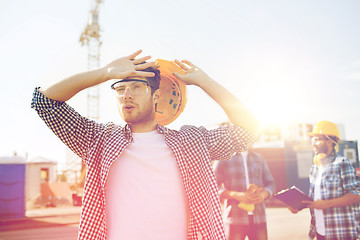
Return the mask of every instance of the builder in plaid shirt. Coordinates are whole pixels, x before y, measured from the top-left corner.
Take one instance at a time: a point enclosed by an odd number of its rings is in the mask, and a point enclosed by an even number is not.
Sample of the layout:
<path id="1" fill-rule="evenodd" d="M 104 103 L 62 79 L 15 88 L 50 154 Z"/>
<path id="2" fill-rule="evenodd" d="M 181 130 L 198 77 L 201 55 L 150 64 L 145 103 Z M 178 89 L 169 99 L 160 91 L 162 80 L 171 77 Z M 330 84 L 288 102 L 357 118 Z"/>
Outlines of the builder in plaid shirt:
<path id="1" fill-rule="evenodd" d="M 309 236 L 312 240 L 315 236 L 319 240 L 354 240 L 360 238 L 360 177 L 356 175 L 356 171 L 349 161 L 349 160 L 336 153 L 337 145 L 340 138 L 338 127 L 334 123 L 327 121 L 319 121 L 309 135 L 313 137 L 311 140 L 315 154 L 314 159 L 314 163 L 310 171 L 310 197 L 315 200 L 307 202 L 311 212 L 311 224 Z M 291 209 L 295 214 L 297 210 Z"/>
<path id="2" fill-rule="evenodd" d="M 216 161 L 214 165 L 214 170 L 219 188 L 220 200 L 224 201 L 224 213 L 226 234 L 227 240 L 243 240 L 248 236 L 249 240 L 267 240 L 267 232 L 265 206 L 264 201 L 270 197 L 275 190 L 275 183 L 267 164 L 263 157 L 251 148 L 248 151 L 237 153 L 228 161 Z M 242 205 L 238 206 L 239 203 L 247 203 Z M 248 205 L 251 209 L 246 209 Z"/>
<path id="3" fill-rule="evenodd" d="M 77 74 L 48 87 L 35 89 L 32 106 L 51 129 L 69 148 L 82 158 L 87 166 L 87 171 L 78 239 L 144 240 L 225 239 L 215 177 L 211 165 L 212 160 L 229 160 L 233 152 L 239 152 L 247 148 L 248 144 L 253 142 L 258 128 L 257 120 L 250 111 L 246 108 L 229 92 L 194 65 L 187 61 L 175 61 L 178 66 L 185 71 L 185 75 L 173 74 L 188 85 L 195 85 L 202 89 L 223 108 L 233 125 L 220 127 L 210 131 L 202 127 L 184 126 L 178 131 L 171 130 L 156 123 L 155 108 L 159 98 L 159 71 L 154 68 L 154 62 L 145 62 L 150 56 L 137 58 L 142 50 L 118 59 L 99 69 Z M 113 123 L 99 124 L 80 115 L 65 102 L 82 90 L 112 79 L 118 79 L 111 87 L 116 93 L 120 115 L 127 124 L 122 127 Z"/>

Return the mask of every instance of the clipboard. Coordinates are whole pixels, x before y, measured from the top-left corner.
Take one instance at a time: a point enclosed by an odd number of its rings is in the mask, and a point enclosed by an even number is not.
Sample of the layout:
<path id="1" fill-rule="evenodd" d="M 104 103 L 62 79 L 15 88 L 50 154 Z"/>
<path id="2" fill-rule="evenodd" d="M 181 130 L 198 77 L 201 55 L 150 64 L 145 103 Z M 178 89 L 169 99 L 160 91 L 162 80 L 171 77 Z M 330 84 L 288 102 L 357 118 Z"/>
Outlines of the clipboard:
<path id="1" fill-rule="evenodd" d="M 311 198 L 298 188 L 296 186 L 292 186 L 291 188 L 283 190 L 273 195 L 273 197 L 281 201 L 292 208 L 300 211 L 301 210 L 305 208 L 306 208 L 306 204 L 301 201 L 314 201 Z"/>

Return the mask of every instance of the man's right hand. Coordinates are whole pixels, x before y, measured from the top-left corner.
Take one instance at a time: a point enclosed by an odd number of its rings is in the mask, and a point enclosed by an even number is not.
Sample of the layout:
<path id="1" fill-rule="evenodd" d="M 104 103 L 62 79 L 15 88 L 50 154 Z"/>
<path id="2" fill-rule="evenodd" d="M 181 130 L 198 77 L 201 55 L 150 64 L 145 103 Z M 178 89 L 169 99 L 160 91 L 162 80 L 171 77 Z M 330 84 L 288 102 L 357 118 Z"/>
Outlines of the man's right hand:
<path id="1" fill-rule="evenodd" d="M 143 50 L 138 50 L 128 56 L 116 59 L 105 66 L 106 72 L 106 79 L 122 79 L 130 77 L 153 77 L 155 73 L 140 71 L 150 67 L 154 67 L 156 63 L 152 62 L 144 62 L 152 57 L 150 56 L 146 56 L 141 58 L 135 59 Z"/>
<path id="2" fill-rule="evenodd" d="M 143 51 L 139 50 L 127 56 L 117 59 L 108 64 L 104 67 L 98 69 L 86 71 L 86 72 L 76 74 L 60 81 L 45 88 L 41 87 L 39 91 L 49 98 L 59 101 L 67 101 L 79 92 L 83 90 L 102 83 L 112 79 L 122 79 L 130 77 L 153 77 L 155 73 L 141 71 L 156 64 L 153 62 L 143 63 L 147 60 L 151 58 L 150 56 L 143 57 L 138 59 L 134 59 Z"/>

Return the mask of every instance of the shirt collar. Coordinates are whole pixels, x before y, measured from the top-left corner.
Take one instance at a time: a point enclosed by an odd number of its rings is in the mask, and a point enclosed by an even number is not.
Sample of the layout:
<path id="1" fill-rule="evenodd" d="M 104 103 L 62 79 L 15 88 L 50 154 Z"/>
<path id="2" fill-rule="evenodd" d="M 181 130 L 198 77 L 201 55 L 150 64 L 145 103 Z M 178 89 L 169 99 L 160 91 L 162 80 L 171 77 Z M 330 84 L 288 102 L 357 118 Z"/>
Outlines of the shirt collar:
<path id="1" fill-rule="evenodd" d="M 334 161 L 336 157 L 336 151 L 334 150 L 330 155 L 322 160 L 322 164 L 325 165 L 326 165 Z"/>
<path id="2" fill-rule="evenodd" d="M 163 126 L 159 124 L 157 124 L 156 128 L 159 133 L 163 134 L 167 134 L 169 131 L 169 129 L 164 126 Z"/>
<path id="3" fill-rule="evenodd" d="M 131 128 L 129 124 L 126 124 L 122 130 L 126 140 L 130 141 L 131 143 L 132 139 L 133 141 L 132 134 Z"/>
<path id="4" fill-rule="evenodd" d="M 133 141 L 132 132 L 131 128 L 129 124 L 126 124 L 122 130 L 124 135 L 126 139 L 127 140 L 131 142 Z M 161 125 L 157 124 L 156 126 L 156 130 L 160 133 L 163 134 L 167 134 L 169 131 L 169 129 Z"/>

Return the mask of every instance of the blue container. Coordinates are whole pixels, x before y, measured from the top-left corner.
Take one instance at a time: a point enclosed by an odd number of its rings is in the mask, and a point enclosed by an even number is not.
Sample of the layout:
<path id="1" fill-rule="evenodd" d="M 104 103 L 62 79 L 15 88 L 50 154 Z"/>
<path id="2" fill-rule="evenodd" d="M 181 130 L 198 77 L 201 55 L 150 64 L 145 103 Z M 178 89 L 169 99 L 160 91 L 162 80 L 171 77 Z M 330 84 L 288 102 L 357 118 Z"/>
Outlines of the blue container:
<path id="1" fill-rule="evenodd" d="M 0 164 L 0 220 L 11 219 L 17 219 L 25 217 L 25 174 L 26 164 Z"/>

